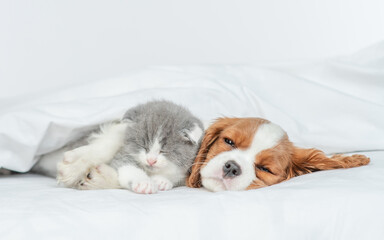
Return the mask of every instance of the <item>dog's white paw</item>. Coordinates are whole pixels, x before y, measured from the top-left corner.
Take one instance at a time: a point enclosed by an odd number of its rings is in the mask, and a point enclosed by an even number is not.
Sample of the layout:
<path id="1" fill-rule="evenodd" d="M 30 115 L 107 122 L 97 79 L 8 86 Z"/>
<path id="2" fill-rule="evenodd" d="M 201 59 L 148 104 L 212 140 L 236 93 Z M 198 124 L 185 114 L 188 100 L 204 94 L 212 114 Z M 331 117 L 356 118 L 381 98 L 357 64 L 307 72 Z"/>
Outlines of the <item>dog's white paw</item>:
<path id="1" fill-rule="evenodd" d="M 169 180 L 161 176 L 153 176 L 152 179 L 155 183 L 156 184 L 159 191 L 165 191 L 169 190 L 173 188 L 173 183 Z"/>
<path id="2" fill-rule="evenodd" d="M 157 192 L 158 190 L 157 186 L 152 180 L 148 178 L 149 179 L 138 181 L 132 181 L 131 186 L 131 190 L 137 193 L 144 194 L 152 194 Z"/>

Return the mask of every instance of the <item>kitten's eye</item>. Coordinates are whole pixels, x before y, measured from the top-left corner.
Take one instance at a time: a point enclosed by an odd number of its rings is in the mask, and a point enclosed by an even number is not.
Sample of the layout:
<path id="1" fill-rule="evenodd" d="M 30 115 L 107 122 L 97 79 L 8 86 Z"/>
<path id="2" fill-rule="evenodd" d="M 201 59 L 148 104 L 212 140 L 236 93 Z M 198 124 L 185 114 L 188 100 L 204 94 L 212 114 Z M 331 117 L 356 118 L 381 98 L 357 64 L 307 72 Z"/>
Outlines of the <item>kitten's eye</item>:
<path id="1" fill-rule="evenodd" d="M 162 150 L 158 153 L 163 154 L 165 154 L 167 152 Z"/>
<path id="2" fill-rule="evenodd" d="M 263 166 L 258 166 L 257 168 L 262 171 L 269 173 L 273 174 L 271 173 L 273 172 L 269 171 L 271 170 Z"/>
<path id="3" fill-rule="evenodd" d="M 137 143 L 136 144 L 136 145 L 145 150 L 148 151 L 148 150 L 144 145 Z"/>
<path id="4" fill-rule="evenodd" d="M 88 177 L 86 178 L 90 180 L 91 178 L 91 173 L 88 173 L 86 177 Z"/>
<path id="5" fill-rule="evenodd" d="M 146 152 L 149 152 L 149 149 L 146 147 L 142 145 L 137 145 Z"/>
<path id="6" fill-rule="evenodd" d="M 228 138 L 224 138 L 225 143 L 226 143 L 232 147 L 235 148 L 236 147 L 234 142 L 230 139 Z"/>

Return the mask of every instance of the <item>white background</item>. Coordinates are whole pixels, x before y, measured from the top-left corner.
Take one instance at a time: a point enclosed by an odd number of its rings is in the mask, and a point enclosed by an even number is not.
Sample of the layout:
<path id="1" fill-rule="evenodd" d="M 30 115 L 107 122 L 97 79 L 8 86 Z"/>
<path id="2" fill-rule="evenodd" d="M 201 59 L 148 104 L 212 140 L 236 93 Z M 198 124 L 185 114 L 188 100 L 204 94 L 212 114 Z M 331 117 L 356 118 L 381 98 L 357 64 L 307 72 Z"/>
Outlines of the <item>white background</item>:
<path id="1" fill-rule="evenodd" d="M 234 64 L 315 59 L 350 53 L 384 39 L 384 0 L 240 0 L 233 1 L 215 0 L 198 0 L 188 1 L 172 0 L 111 1 L 89 0 L 84 1 L 74 0 L 59 1 L 47 0 L 0 0 L 0 100 L 8 97 L 19 96 L 44 90 L 58 88 L 76 83 L 108 78 L 122 75 L 130 68 L 144 65 L 173 64 Z"/>

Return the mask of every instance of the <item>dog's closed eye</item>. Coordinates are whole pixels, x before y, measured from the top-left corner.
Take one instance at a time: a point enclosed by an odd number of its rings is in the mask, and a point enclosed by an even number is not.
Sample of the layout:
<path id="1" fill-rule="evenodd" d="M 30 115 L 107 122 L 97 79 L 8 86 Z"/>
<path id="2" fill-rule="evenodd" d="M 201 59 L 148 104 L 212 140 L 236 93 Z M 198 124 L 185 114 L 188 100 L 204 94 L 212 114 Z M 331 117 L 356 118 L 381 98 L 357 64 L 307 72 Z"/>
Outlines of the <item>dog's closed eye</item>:
<path id="1" fill-rule="evenodd" d="M 273 174 L 271 170 L 269 168 L 262 166 L 258 165 L 260 166 L 257 166 L 258 169 L 264 172 L 268 173 Z"/>
<path id="2" fill-rule="evenodd" d="M 232 140 L 228 138 L 224 138 L 224 142 L 231 146 L 231 147 L 236 148 L 235 142 Z"/>

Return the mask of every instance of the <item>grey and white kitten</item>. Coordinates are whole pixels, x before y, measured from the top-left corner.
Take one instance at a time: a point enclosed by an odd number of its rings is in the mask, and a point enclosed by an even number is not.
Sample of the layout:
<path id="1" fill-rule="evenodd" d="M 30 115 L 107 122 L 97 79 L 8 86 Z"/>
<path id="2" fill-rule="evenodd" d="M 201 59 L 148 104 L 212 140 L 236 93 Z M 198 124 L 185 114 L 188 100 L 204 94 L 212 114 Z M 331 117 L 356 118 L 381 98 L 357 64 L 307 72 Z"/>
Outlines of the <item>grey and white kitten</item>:
<path id="1" fill-rule="evenodd" d="M 138 193 L 154 193 L 158 191 L 168 190 L 177 186 L 184 185 L 185 179 L 197 153 L 204 130 L 202 122 L 190 113 L 187 109 L 168 101 L 152 101 L 132 108 L 127 111 L 122 120 L 102 125 L 98 132 L 93 132 L 87 139 L 87 144 L 68 151 L 68 147 L 60 152 L 64 158 L 57 165 L 57 178 L 63 185 L 80 189 L 125 188 Z M 70 145 L 78 146 L 82 144 L 77 142 Z"/>

